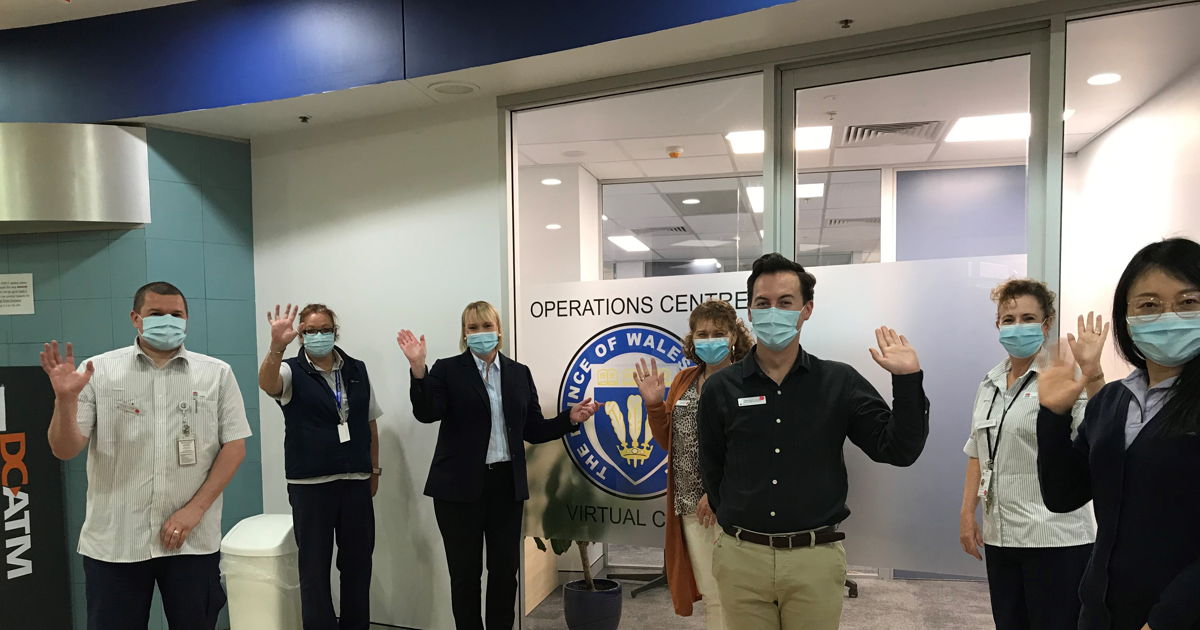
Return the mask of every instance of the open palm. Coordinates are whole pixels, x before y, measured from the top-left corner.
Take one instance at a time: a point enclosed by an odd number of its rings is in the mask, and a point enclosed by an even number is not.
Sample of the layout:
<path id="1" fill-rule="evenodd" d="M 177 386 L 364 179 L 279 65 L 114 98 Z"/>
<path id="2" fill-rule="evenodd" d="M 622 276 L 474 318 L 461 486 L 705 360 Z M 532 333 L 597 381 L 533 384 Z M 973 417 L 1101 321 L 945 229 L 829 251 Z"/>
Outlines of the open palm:
<path id="1" fill-rule="evenodd" d="M 56 397 L 65 398 L 77 398 L 92 377 L 95 370 L 91 360 L 86 365 L 86 369 L 81 372 L 76 369 L 72 343 L 66 343 L 66 355 L 64 359 L 60 354 L 57 341 L 53 341 L 45 345 L 40 355 L 40 361 L 43 369 L 49 377 Z"/>
<path id="2" fill-rule="evenodd" d="M 1040 361 L 1040 370 L 1038 376 L 1038 394 L 1041 405 L 1058 414 L 1063 415 L 1069 412 L 1078 399 L 1086 384 L 1086 378 L 1076 374 L 1076 364 L 1070 352 L 1065 348 L 1060 347 L 1046 354 Z"/>
<path id="3" fill-rule="evenodd" d="M 1110 328 L 1110 324 L 1104 323 L 1102 316 L 1096 316 L 1094 312 L 1089 312 L 1086 319 L 1080 314 L 1077 326 L 1078 336 L 1068 333 L 1067 337 L 1071 352 L 1086 378 L 1093 378 L 1101 373 L 1100 361 L 1103 350 Z"/>
<path id="4" fill-rule="evenodd" d="M 427 355 L 427 344 L 424 336 L 417 337 L 411 330 L 401 330 L 397 335 L 397 342 L 403 353 L 413 368 L 424 367 Z"/>
<path id="5" fill-rule="evenodd" d="M 889 372 L 895 375 L 912 374 L 921 371 L 919 359 L 915 349 L 911 347 L 906 337 L 887 327 L 881 327 L 875 331 L 878 347 L 869 349 L 872 357 L 879 365 Z"/>
<path id="6" fill-rule="evenodd" d="M 651 358 L 649 366 L 643 357 L 635 366 L 634 380 L 646 405 L 654 405 L 663 402 L 665 393 L 665 380 L 663 375 L 658 369 L 655 358 Z"/>
<path id="7" fill-rule="evenodd" d="M 295 325 L 295 319 L 299 311 L 299 306 L 288 304 L 282 312 L 278 303 L 275 307 L 274 314 L 270 311 L 267 312 L 267 320 L 270 327 L 272 346 L 281 350 L 293 341 L 298 335 Z"/>

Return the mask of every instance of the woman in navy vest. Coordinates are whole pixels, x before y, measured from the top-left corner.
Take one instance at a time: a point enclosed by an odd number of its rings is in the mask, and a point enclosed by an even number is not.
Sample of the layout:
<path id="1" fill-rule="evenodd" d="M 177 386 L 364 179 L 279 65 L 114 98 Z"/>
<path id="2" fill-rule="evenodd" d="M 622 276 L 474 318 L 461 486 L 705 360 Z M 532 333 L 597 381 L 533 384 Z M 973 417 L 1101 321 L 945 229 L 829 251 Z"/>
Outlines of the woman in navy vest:
<path id="1" fill-rule="evenodd" d="M 486 540 L 488 580 L 486 599 L 486 629 L 507 630 L 513 627 L 520 551 L 522 506 L 529 496 L 523 442 L 542 443 L 559 439 L 593 416 L 597 407 L 590 398 L 548 420 L 544 418 L 529 368 L 500 353 L 502 338 L 498 313 L 490 303 L 480 301 L 468 305 L 461 316 L 460 355 L 436 361 L 432 368 L 426 371 L 426 339 L 403 329 L 396 338 L 411 366 L 410 397 L 415 418 L 422 423 L 442 422 L 424 494 L 433 498 L 436 518 L 443 538 L 450 576 L 453 613 L 458 630 L 482 630 L 480 584 Z"/>
<path id="2" fill-rule="evenodd" d="M 1070 408 L 1086 383 L 1065 351 L 1040 376 L 1042 409 L 1038 421 L 1038 474 L 1046 507 L 1055 512 L 1073 511 L 1092 499 L 1098 524 L 1097 542 L 1080 587 L 1082 606 L 1078 627 L 1083 630 L 1200 630 L 1200 277 L 1200 244 L 1186 239 L 1170 239 L 1147 246 L 1134 256 L 1118 283 L 1113 302 L 1113 330 L 1121 356 L 1137 368 L 1125 379 L 1107 384 L 1089 403 L 1075 439 L 1070 438 Z"/>
<path id="3" fill-rule="evenodd" d="M 271 330 L 270 350 L 259 369 L 259 387 L 281 405 L 285 423 L 285 469 L 298 549 L 303 623 L 304 630 L 367 630 L 370 624 L 369 594 L 375 533 L 373 503 L 379 477 L 377 420 L 381 415 L 365 365 L 334 345 L 339 332 L 334 312 L 322 304 L 311 304 L 301 309 L 288 305 L 281 315 L 279 306 L 267 314 Z M 330 572 L 334 540 L 338 549 L 337 562 L 341 585 L 341 616 L 336 618 L 331 596 Z M 302 336 L 302 348 L 293 358 L 283 359 L 286 348 L 297 336 Z M 298 331 L 293 324 L 299 314 Z"/>

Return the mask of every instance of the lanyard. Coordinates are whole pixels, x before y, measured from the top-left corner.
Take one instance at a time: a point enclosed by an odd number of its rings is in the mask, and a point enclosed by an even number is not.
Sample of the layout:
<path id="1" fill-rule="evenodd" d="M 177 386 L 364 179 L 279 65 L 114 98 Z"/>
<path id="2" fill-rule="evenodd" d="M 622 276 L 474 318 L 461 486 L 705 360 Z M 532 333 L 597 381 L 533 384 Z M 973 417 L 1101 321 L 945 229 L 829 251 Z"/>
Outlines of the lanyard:
<path id="1" fill-rule="evenodd" d="M 334 395 L 337 408 L 340 414 L 342 409 L 343 399 L 342 382 L 341 380 L 340 369 L 334 369 L 335 381 L 335 388 Z"/>
<path id="2" fill-rule="evenodd" d="M 1022 380 L 1018 389 L 1009 403 L 1004 409 L 999 423 L 997 427 L 995 444 L 993 445 L 990 428 L 985 430 L 988 442 L 988 452 L 989 456 L 988 467 L 989 471 L 994 468 L 994 461 L 1001 439 L 1003 426 L 1008 412 L 1016 401 L 1020 398 L 1021 394 L 1032 378 L 1034 373 L 1031 370 Z M 988 413 L 987 420 L 990 421 L 996 400 L 1001 390 L 997 387 L 994 392 L 991 404 Z"/>

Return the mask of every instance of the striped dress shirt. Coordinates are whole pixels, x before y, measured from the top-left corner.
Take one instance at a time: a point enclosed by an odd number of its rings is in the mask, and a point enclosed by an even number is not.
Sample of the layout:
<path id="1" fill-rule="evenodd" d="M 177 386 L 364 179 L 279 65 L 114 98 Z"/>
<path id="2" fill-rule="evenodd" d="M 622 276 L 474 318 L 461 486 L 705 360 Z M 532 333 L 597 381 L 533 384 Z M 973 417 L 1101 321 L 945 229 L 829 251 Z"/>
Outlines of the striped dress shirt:
<path id="1" fill-rule="evenodd" d="M 178 551 L 166 551 L 159 538 L 160 529 L 170 516 L 189 502 L 205 481 L 223 444 L 251 436 L 240 389 L 228 363 L 182 348 L 161 368 L 135 344 L 91 358 L 96 373 L 78 397 L 77 420 L 80 431 L 90 438 L 88 448 L 86 514 L 77 549 L 84 556 L 107 562 L 137 562 L 165 556 L 216 553 L 220 547 L 222 498 L 218 496 Z M 184 437 L 185 420 L 195 441 L 196 465 L 180 466 L 176 442 Z"/>
<path id="2" fill-rule="evenodd" d="M 978 389 L 974 407 L 971 434 L 963 450 L 969 457 L 979 459 L 982 470 L 987 471 L 990 447 L 996 451 L 991 491 L 993 502 L 992 511 L 983 510 L 983 541 L 990 546 L 1028 548 L 1078 546 L 1095 542 L 1096 530 L 1091 504 L 1067 514 L 1056 514 L 1046 509 L 1039 484 L 1037 464 L 1037 418 L 1040 408 L 1036 365 L 1010 388 L 1006 382 L 1012 360 L 1007 359 L 987 374 Z M 1072 429 L 1073 435 L 1083 418 L 1087 399 L 1082 395 L 1072 410 Z M 999 423 L 1004 416 L 1002 431 Z"/>
<path id="3" fill-rule="evenodd" d="M 503 411 L 501 388 L 501 376 L 498 358 L 487 364 L 473 353 L 471 355 L 475 362 L 486 389 L 490 405 L 491 425 L 491 430 L 485 463 L 490 464 L 511 460 L 507 435 L 507 426 Z"/>

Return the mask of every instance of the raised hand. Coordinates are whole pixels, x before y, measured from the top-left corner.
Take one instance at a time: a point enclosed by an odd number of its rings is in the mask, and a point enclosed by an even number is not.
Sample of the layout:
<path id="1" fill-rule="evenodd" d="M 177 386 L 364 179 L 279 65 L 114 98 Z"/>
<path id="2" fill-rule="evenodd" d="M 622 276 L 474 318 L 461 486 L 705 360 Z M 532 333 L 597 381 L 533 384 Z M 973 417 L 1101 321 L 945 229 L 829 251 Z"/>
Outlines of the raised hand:
<path id="1" fill-rule="evenodd" d="M 1059 415 L 1067 415 L 1077 401 L 1087 382 L 1086 377 L 1076 374 L 1076 364 L 1070 351 L 1062 346 L 1050 350 L 1039 358 L 1038 393 L 1041 405 Z"/>
<path id="2" fill-rule="evenodd" d="M 657 367 L 656 359 L 652 358 L 648 366 L 644 357 L 635 365 L 634 379 L 644 402 L 648 406 L 663 403 L 665 392 L 665 381 L 664 377 Z"/>
<path id="3" fill-rule="evenodd" d="M 881 327 L 875 331 L 878 345 L 878 350 L 871 348 L 869 350 L 873 359 L 883 368 L 894 375 L 901 375 L 912 374 L 920 371 L 920 363 L 916 352 L 909 343 L 906 337 L 887 327 Z"/>
<path id="4" fill-rule="evenodd" d="M 397 342 L 409 363 L 414 375 L 422 379 L 424 375 L 427 355 L 427 344 L 424 336 L 417 337 L 411 330 L 401 330 L 397 335 Z"/>
<path id="5" fill-rule="evenodd" d="M 57 398 L 75 400 L 93 376 L 95 370 L 91 361 L 87 361 L 86 368 L 82 373 L 76 370 L 72 343 L 66 343 L 66 355 L 65 359 L 60 356 L 57 341 L 53 341 L 45 345 L 40 355 L 40 362 L 43 369 L 50 378 L 51 384 Z"/>
<path id="6" fill-rule="evenodd" d="M 1083 315 L 1079 316 L 1077 325 L 1078 335 L 1067 334 L 1067 338 L 1070 349 L 1084 376 L 1086 381 L 1090 381 L 1102 375 L 1101 356 L 1110 328 L 1110 324 L 1104 323 L 1102 316 L 1096 316 L 1094 312 L 1089 312 L 1086 321 Z"/>
<path id="7" fill-rule="evenodd" d="M 269 310 L 267 314 L 267 320 L 270 327 L 271 337 L 271 349 L 276 352 L 281 352 L 298 336 L 298 332 L 295 328 L 295 320 L 301 307 L 288 304 L 281 313 L 280 305 L 276 304 L 273 315 Z"/>
<path id="8" fill-rule="evenodd" d="M 587 421 L 591 419 L 600 406 L 589 397 L 571 408 L 570 417 L 571 422 L 577 425 Z"/>

